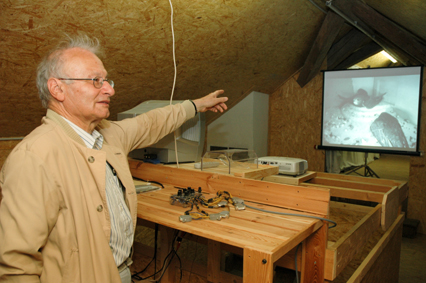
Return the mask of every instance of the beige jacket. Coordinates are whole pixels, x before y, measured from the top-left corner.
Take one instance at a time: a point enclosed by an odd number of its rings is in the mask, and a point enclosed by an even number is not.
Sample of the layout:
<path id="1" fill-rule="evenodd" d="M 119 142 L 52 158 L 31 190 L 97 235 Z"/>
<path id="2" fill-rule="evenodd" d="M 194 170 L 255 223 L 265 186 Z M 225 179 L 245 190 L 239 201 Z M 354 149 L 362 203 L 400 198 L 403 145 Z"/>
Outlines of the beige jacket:
<path id="1" fill-rule="evenodd" d="M 195 108 L 189 100 L 180 104 L 158 109 L 131 119 L 118 122 L 102 121 L 96 129 L 104 136 L 104 145 L 100 151 L 87 148 L 82 140 L 58 114 L 48 109 L 41 125 L 28 135 L 11 153 L 5 163 L 0 174 L 0 181 L 3 197 L 0 207 L 0 282 L 35 282 L 114 283 L 121 282 L 109 245 L 110 225 L 105 189 L 105 166 L 106 160 L 112 165 L 125 188 L 125 196 L 135 227 L 137 215 L 137 199 L 133 182 L 126 157 L 131 150 L 147 146 L 154 143 L 195 115 Z"/>

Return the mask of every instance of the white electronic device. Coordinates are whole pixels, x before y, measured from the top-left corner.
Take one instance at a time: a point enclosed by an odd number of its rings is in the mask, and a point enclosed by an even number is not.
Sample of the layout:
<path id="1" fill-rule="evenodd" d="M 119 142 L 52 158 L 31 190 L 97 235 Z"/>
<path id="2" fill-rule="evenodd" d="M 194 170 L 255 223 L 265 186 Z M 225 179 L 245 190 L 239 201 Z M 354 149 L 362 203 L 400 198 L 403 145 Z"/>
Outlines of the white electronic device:
<path id="1" fill-rule="evenodd" d="M 258 164 L 277 166 L 279 167 L 279 172 L 280 174 L 289 175 L 295 176 L 304 174 L 307 170 L 308 169 L 308 165 L 307 161 L 302 159 L 296 158 L 287 157 L 269 156 L 264 156 L 266 157 L 262 157 L 258 158 Z"/>

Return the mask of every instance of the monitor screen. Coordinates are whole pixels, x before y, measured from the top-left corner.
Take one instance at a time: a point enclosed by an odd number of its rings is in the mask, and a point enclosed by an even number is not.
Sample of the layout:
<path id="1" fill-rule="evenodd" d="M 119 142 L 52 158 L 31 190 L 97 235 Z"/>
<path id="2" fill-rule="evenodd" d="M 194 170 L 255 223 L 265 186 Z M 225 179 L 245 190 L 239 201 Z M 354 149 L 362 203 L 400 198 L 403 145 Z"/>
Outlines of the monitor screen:
<path id="1" fill-rule="evenodd" d="M 331 71 L 324 71 L 323 82 L 322 128 L 320 148 L 325 149 L 413 155 L 419 155 L 419 130 L 420 122 L 423 66 L 411 66 L 409 67 L 376 68 L 366 69 L 354 69 Z"/>

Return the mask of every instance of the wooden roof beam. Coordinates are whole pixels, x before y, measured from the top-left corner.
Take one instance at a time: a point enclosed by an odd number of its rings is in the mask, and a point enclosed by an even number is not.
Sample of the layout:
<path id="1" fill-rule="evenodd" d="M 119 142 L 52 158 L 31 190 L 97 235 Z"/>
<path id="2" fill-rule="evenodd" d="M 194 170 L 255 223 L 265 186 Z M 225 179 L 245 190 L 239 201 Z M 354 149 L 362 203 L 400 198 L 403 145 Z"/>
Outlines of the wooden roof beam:
<path id="1" fill-rule="evenodd" d="M 417 40 L 414 35 L 403 29 L 393 22 L 382 15 L 366 4 L 358 0 L 330 0 L 325 4 L 332 10 L 369 37 L 395 58 L 406 66 L 417 62 L 414 61 L 425 63 L 424 59 L 426 52 L 426 46 Z"/>
<path id="2" fill-rule="evenodd" d="M 298 84 L 302 87 L 308 83 L 320 70 L 322 63 L 323 63 L 330 48 L 341 28 L 344 22 L 343 18 L 338 15 L 332 11 L 329 11 L 326 16 L 314 43 L 306 60 L 297 80 Z"/>
<path id="3" fill-rule="evenodd" d="M 423 64 L 426 64 L 426 45 L 417 40 L 414 35 L 413 35 L 376 11 L 367 5 L 358 1 L 357 0 L 355 4 L 352 8 L 352 11 L 362 20 L 368 25 L 401 49 L 417 60 Z"/>
<path id="4" fill-rule="evenodd" d="M 327 69 L 332 70 L 336 68 L 339 64 L 345 60 L 362 47 L 369 42 L 371 42 L 370 38 L 361 32 L 356 29 L 352 29 L 342 37 L 339 41 L 332 45 L 327 55 Z"/>
<path id="5" fill-rule="evenodd" d="M 365 45 L 355 52 L 347 57 L 347 58 L 335 66 L 335 69 L 346 69 L 374 55 L 382 50 L 382 47 L 375 43 L 376 42 L 371 41 L 371 42 Z"/>

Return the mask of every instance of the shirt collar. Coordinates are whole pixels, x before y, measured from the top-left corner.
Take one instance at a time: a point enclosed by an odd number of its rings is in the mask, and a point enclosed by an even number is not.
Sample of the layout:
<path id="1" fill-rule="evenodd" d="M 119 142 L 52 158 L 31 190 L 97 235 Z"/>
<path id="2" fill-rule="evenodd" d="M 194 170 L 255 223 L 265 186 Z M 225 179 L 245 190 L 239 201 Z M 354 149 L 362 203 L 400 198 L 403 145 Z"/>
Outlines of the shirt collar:
<path id="1" fill-rule="evenodd" d="M 73 129 L 82 139 L 87 147 L 89 148 L 93 148 L 97 149 L 98 148 L 102 148 L 104 138 L 103 137 L 101 133 L 99 133 L 95 128 L 91 134 L 88 133 L 67 119 L 65 117 L 61 116 Z"/>

